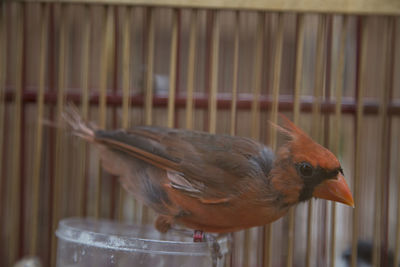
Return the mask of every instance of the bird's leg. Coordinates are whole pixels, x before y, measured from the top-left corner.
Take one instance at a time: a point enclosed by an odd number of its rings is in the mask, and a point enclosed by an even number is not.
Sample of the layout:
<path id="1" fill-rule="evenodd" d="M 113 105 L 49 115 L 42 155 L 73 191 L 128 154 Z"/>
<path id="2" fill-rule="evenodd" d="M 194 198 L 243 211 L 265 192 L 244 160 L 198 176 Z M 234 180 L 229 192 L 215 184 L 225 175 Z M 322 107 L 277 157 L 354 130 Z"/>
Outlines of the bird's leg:
<path id="1" fill-rule="evenodd" d="M 222 254 L 220 250 L 220 246 L 218 242 L 216 237 L 212 234 L 208 233 L 204 233 L 203 231 L 199 230 L 189 231 L 191 230 L 177 228 L 173 226 L 169 229 L 170 232 L 179 234 L 185 236 L 192 236 L 193 238 L 193 242 L 207 242 L 209 248 L 211 253 L 212 263 L 213 267 L 217 266 L 218 259 L 221 259 L 223 255 Z"/>
<path id="2" fill-rule="evenodd" d="M 194 230 L 193 235 L 193 242 L 203 242 L 204 240 L 205 235 L 203 231 L 199 230 Z"/>

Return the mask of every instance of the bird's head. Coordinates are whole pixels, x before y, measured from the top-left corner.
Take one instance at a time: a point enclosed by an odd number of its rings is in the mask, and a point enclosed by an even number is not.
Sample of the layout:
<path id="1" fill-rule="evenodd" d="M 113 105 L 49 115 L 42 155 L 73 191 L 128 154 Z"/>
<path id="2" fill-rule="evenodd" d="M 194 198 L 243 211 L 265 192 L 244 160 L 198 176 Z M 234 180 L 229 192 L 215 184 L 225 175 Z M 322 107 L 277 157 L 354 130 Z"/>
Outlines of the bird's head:
<path id="1" fill-rule="evenodd" d="M 305 133 L 284 116 L 282 116 L 285 122 L 283 127 L 277 126 L 278 130 L 288 136 L 290 139 L 286 144 L 279 148 L 273 170 L 273 185 L 283 194 L 286 203 L 291 204 L 308 200 L 313 197 L 340 202 L 354 207 L 354 203 L 352 195 L 344 177 L 343 171 L 337 158 L 327 149 L 315 142 Z"/>

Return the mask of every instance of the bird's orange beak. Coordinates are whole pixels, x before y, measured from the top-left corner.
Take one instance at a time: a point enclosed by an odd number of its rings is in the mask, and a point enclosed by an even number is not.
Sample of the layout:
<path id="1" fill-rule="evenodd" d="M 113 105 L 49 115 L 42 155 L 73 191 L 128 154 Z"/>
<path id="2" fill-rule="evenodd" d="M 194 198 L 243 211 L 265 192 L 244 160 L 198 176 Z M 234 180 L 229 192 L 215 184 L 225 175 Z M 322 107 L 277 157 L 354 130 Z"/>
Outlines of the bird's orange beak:
<path id="1" fill-rule="evenodd" d="M 350 206 L 354 207 L 354 201 L 350 190 L 342 174 L 338 173 L 337 179 L 330 179 L 323 182 L 314 188 L 313 196 L 319 198 L 343 203 Z"/>

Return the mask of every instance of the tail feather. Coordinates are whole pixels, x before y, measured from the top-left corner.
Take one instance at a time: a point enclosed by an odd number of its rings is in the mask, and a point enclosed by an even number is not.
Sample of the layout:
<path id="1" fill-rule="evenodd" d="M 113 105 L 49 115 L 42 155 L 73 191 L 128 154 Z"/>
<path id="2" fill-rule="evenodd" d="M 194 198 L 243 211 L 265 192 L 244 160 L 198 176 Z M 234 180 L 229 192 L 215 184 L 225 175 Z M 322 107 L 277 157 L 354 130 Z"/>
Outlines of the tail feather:
<path id="1" fill-rule="evenodd" d="M 85 122 L 79 114 L 76 107 L 72 105 L 69 105 L 62 114 L 62 117 L 67 124 L 72 128 L 72 132 L 73 134 L 82 138 L 90 142 L 94 142 L 95 132 L 97 128 L 93 123 L 89 123 Z"/>

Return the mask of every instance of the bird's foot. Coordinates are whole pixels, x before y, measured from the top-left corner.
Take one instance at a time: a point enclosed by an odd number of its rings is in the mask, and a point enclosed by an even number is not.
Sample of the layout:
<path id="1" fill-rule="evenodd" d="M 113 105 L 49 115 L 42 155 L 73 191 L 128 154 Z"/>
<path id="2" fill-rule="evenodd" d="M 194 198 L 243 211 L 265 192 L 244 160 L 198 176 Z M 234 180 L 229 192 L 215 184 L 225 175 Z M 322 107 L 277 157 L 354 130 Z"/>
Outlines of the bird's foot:
<path id="1" fill-rule="evenodd" d="M 223 257 L 220 246 L 217 240 L 217 236 L 213 234 L 209 233 L 204 233 L 203 231 L 199 230 L 194 230 L 194 233 L 189 230 L 185 229 L 181 229 L 174 227 L 173 227 L 168 231 L 172 232 L 185 236 L 189 236 L 190 234 L 193 238 L 193 242 L 207 242 L 207 244 L 210 250 L 212 262 L 212 267 L 216 267 L 219 259 Z"/>

